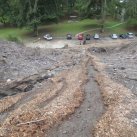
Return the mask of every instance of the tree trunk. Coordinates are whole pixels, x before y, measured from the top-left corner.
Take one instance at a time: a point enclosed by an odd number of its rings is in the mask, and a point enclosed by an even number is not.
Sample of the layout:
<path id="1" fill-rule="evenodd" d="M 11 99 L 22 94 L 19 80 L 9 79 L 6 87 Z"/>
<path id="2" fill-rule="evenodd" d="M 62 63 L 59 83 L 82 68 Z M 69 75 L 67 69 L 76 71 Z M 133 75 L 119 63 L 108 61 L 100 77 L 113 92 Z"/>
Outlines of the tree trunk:
<path id="1" fill-rule="evenodd" d="M 34 7 L 33 6 L 34 19 L 36 21 L 36 17 L 37 9 L 37 5 L 39 0 L 35 0 Z M 34 36 L 38 36 L 38 26 L 37 22 L 36 22 L 33 24 Z"/>
<path id="2" fill-rule="evenodd" d="M 33 28 L 34 36 L 38 36 L 38 25 L 35 23 L 33 26 Z"/>
<path id="3" fill-rule="evenodd" d="M 102 0 L 102 12 L 101 10 L 102 14 L 101 12 L 102 19 L 101 24 L 101 33 L 105 32 L 104 31 L 104 28 L 106 16 L 106 9 L 107 5 L 106 0 Z"/>

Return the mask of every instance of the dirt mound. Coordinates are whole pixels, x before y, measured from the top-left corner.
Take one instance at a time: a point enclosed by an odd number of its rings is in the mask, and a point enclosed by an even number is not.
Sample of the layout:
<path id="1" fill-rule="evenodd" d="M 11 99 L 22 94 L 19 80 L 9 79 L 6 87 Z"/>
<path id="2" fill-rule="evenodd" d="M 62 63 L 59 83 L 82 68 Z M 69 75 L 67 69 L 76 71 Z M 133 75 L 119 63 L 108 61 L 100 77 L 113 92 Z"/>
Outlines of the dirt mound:
<path id="1" fill-rule="evenodd" d="M 17 93 L 30 91 L 34 86 L 42 82 L 42 81 L 54 76 L 55 75 L 64 70 L 70 69 L 74 66 L 79 65 L 82 61 L 84 56 L 85 56 L 82 49 L 77 50 L 73 49 L 59 49 L 61 50 L 55 49 L 48 49 L 32 48 L 28 48 L 22 45 L 14 43 L 15 42 L 0 41 L 0 96 L 3 97 L 7 95 L 13 95 Z"/>
<path id="2" fill-rule="evenodd" d="M 123 47 L 117 47 L 112 49 L 114 50 L 107 50 L 107 53 L 101 54 L 97 54 L 96 52 L 96 55 L 100 58 L 103 63 L 107 65 L 106 68 L 106 70 L 110 76 L 113 80 L 120 83 L 131 90 L 136 96 L 137 94 L 136 90 L 137 88 L 137 73 L 136 69 L 137 65 L 136 66 L 137 58 L 137 42 L 131 42 L 133 43 L 126 45 L 121 46 Z"/>
<path id="3" fill-rule="evenodd" d="M 75 109 L 80 105 L 83 100 L 83 84 L 85 84 L 87 76 L 87 65 L 90 59 L 92 60 L 92 64 L 95 68 L 98 74 L 96 79 L 102 91 L 102 95 L 104 99 L 104 103 L 108 107 L 106 112 L 99 121 L 95 129 L 94 135 L 98 137 L 110 137 L 129 136 L 133 137 L 137 136 L 136 124 L 137 104 L 136 90 L 137 88 L 137 73 L 136 69 L 137 65 L 136 42 L 131 42 L 131 44 L 123 44 L 122 40 L 117 42 L 121 45 L 115 45 L 116 42 L 113 43 L 114 47 L 109 47 L 110 41 L 107 47 L 101 45 L 105 43 L 98 44 L 93 48 L 93 47 L 77 48 L 55 49 L 45 49 L 47 50 L 36 48 L 34 49 L 25 47 L 17 44 L 4 41 L 0 41 L 0 95 L 2 98 L 0 101 L 0 136 L 7 137 L 30 136 L 37 136 L 41 137 L 46 136 L 47 130 L 57 123 L 65 118 L 70 114 L 74 113 Z M 91 75 L 91 79 L 93 80 L 93 75 Z"/>
<path id="4" fill-rule="evenodd" d="M 127 44 L 123 44 L 115 46 L 110 47 L 106 46 L 107 47 L 103 46 L 105 47 L 99 47 L 95 46 L 97 47 L 92 47 L 88 48 L 88 51 L 93 54 L 102 54 L 106 53 L 106 54 L 121 53 L 122 52 L 128 54 L 126 53 L 131 54 L 135 54 L 137 51 L 137 42 L 135 41 L 133 42 L 131 42 Z"/>
<path id="5" fill-rule="evenodd" d="M 77 66 L 76 68 L 70 71 L 64 72 L 49 81 L 50 83 L 48 88 L 46 87 L 44 83 L 43 86 L 37 91 L 30 92 L 16 95 L 16 96 L 9 97 L 2 100 L 1 101 L 1 106 L 0 110 L 1 114 L 3 117 L 1 121 L 1 126 L 0 135 L 3 136 L 9 136 L 13 137 L 20 136 L 41 136 L 43 137 L 47 129 L 54 124 L 59 121 L 66 117 L 69 114 L 73 113 L 76 107 L 78 107 L 83 98 L 83 94 L 81 91 L 82 87 L 81 87 L 84 83 L 86 79 L 85 74 L 83 66 L 80 70 Z"/>
<path id="6" fill-rule="evenodd" d="M 135 137 L 137 136 L 136 117 L 137 102 L 136 97 L 131 91 L 123 86 L 123 85 L 116 83 L 110 79 L 110 77 L 104 72 L 105 64 L 102 64 L 98 58 L 93 56 L 92 55 L 92 60 L 95 68 L 98 72 L 97 81 L 102 91 L 102 95 L 104 99 L 104 102 L 107 107 L 107 111 L 106 112 L 96 126 L 94 134 L 94 136 L 101 137 Z M 133 113 L 134 111 L 134 115 Z"/>
<path id="7" fill-rule="evenodd" d="M 104 53 L 108 51 L 104 48 L 102 47 L 90 47 L 92 48 L 88 48 L 88 51 L 92 53 Z"/>
<path id="8" fill-rule="evenodd" d="M 83 85 L 86 81 L 86 67 L 88 59 L 83 49 L 72 49 L 70 48 L 66 49 L 54 50 L 35 49 L 27 48 L 22 45 L 17 45 L 19 44 L 4 41 L 0 41 L 0 54 L 1 58 L 0 69 L 0 95 L 2 98 L 0 101 L 0 136 L 8 137 L 29 136 L 45 136 L 47 130 L 51 127 L 56 123 L 67 117 L 67 116 L 75 111 L 75 108 L 79 107 L 79 106 L 83 99 Z"/>
<path id="9" fill-rule="evenodd" d="M 113 50 L 111 51 L 114 51 L 111 53 L 120 52 L 124 52 L 130 54 L 135 53 L 137 50 L 137 42 L 135 41 L 136 42 L 132 42 L 129 44 L 123 44 L 122 46 L 118 46 L 114 48 L 109 48 L 108 52 L 109 51 Z"/>

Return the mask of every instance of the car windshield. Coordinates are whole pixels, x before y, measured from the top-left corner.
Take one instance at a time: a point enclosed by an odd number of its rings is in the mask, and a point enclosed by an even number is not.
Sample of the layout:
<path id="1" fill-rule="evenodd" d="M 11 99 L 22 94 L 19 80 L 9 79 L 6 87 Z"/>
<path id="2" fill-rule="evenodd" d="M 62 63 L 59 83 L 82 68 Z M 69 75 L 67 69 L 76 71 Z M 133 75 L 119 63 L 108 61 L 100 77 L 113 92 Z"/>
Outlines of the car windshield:
<path id="1" fill-rule="evenodd" d="M 113 36 L 117 36 L 117 34 L 113 34 Z"/>
<path id="2" fill-rule="evenodd" d="M 45 35 L 48 37 L 51 37 L 51 35 L 49 34 Z"/>
<path id="3" fill-rule="evenodd" d="M 128 33 L 128 35 L 133 35 L 133 33 Z"/>
<path id="4" fill-rule="evenodd" d="M 67 34 L 68 37 L 71 37 L 71 34 Z"/>

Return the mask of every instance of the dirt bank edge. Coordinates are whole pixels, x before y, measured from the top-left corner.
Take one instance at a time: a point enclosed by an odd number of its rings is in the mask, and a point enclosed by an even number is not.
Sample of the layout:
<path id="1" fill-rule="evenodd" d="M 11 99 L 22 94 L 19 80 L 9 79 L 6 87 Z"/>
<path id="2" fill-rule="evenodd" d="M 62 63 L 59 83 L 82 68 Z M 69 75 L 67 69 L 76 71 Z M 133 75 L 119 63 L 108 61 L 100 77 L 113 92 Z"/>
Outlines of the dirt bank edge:
<path id="1" fill-rule="evenodd" d="M 51 80 L 58 85 L 58 83 L 60 83 L 59 85 L 62 85 L 62 81 L 64 77 L 67 83 L 67 88 L 64 88 L 63 92 L 57 97 L 46 106 L 42 106 L 42 108 L 38 108 L 38 104 L 44 103 L 47 99 L 45 95 L 43 97 L 41 95 L 35 98 L 38 100 L 35 103 L 33 100 L 28 102 L 27 101 L 25 105 L 22 105 L 17 109 L 11 112 L 9 112 L 10 114 L 8 118 L 0 125 L 0 136 L 6 137 L 31 136 L 29 137 L 34 136 L 33 137 L 37 136 L 41 137 L 45 136 L 47 130 L 52 127 L 55 123 L 58 123 L 67 117 L 71 114 L 74 113 L 76 108 L 79 107 L 82 102 L 84 98 L 84 94 L 83 90 L 84 86 L 82 86 L 86 83 L 87 79 L 87 64 L 89 60 L 89 58 L 85 58 L 84 57 L 83 62 L 84 63 L 79 66 L 75 67 L 71 70 L 69 71 L 63 72 L 56 77 L 52 79 Z M 11 97 L 7 99 L 9 99 L 11 102 L 12 98 L 13 97 Z M 40 96 L 42 97 L 43 100 L 40 99 Z M 31 108 L 32 104 L 33 102 L 33 107 Z M 15 101 L 14 104 L 16 103 Z"/>
<path id="2" fill-rule="evenodd" d="M 103 99 L 106 106 L 106 112 L 101 118 L 98 122 L 94 130 L 94 136 L 97 137 L 136 137 L 137 135 L 137 129 L 134 125 L 135 121 L 128 118 L 128 114 L 129 116 L 137 107 L 137 102 L 136 98 L 129 89 L 125 88 L 123 85 L 116 83 L 113 81 L 111 79 L 107 74 L 105 71 L 105 66 L 104 64 L 100 62 L 99 58 L 90 54 L 89 56 L 91 57 L 92 63 L 94 67 L 98 72 L 98 74 L 96 77 L 96 79 L 100 87 L 102 94 Z"/>

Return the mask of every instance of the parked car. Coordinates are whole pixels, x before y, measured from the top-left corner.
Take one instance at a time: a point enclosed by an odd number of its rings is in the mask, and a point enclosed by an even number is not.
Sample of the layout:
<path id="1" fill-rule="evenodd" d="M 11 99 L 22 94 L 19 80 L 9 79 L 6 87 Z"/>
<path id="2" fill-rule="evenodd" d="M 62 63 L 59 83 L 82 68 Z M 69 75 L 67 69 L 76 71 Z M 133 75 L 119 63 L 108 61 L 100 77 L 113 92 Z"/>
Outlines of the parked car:
<path id="1" fill-rule="evenodd" d="M 113 39 L 118 39 L 118 35 L 116 34 L 112 34 L 110 37 Z"/>
<path id="2" fill-rule="evenodd" d="M 78 40 L 83 40 L 84 39 L 84 35 L 82 34 L 78 34 L 78 38 L 77 36 Z"/>
<path id="3" fill-rule="evenodd" d="M 128 38 L 134 38 L 134 34 L 132 32 L 128 32 L 128 34 L 127 32 Z"/>
<path id="4" fill-rule="evenodd" d="M 45 39 L 49 41 L 53 39 L 53 38 L 51 34 L 47 34 L 43 36 L 44 38 Z"/>
<path id="5" fill-rule="evenodd" d="M 67 34 L 66 38 L 67 36 L 67 40 L 71 40 L 72 39 L 72 35 L 71 34 Z"/>
<path id="6" fill-rule="evenodd" d="M 90 40 L 91 38 L 90 34 L 87 34 L 86 36 L 86 40 Z"/>
<path id="7" fill-rule="evenodd" d="M 98 39 L 100 38 L 99 34 L 96 34 L 92 37 L 97 40 Z"/>
<path id="8" fill-rule="evenodd" d="M 124 39 L 128 38 L 128 35 L 126 34 L 121 34 L 120 33 L 119 38 Z"/>

